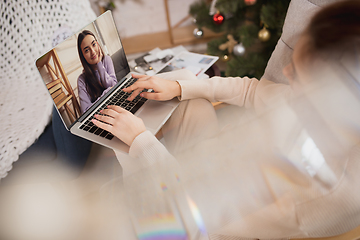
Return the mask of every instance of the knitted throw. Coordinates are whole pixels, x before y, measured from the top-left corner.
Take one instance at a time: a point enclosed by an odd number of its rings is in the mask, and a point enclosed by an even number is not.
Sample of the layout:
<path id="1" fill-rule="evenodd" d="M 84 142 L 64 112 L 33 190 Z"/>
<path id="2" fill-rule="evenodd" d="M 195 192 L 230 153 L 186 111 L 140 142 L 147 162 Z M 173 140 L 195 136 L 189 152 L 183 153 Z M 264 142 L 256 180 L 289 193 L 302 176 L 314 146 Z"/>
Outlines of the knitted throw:
<path id="1" fill-rule="evenodd" d="M 52 101 L 41 78 L 35 65 L 35 60 L 47 51 L 51 49 L 55 31 L 61 27 L 66 27 L 74 33 L 97 17 L 90 7 L 89 0 L 4 0 L 0 4 L 0 56 L 0 122 L 0 179 L 5 177 L 12 167 L 12 163 L 39 137 L 50 120 L 53 106 Z"/>

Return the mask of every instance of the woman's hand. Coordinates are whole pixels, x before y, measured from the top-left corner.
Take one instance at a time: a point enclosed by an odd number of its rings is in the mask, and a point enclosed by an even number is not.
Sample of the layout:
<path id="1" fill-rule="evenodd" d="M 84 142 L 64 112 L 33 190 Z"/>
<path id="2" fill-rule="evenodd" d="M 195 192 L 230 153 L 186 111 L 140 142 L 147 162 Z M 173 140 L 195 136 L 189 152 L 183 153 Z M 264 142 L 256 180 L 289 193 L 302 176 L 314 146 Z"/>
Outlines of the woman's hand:
<path id="1" fill-rule="evenodd" d="M 128 111 L 118 106 L 108 106 L 108 109 L 105 109 L 100 112 L 103 115 L 95 115 L 95 119 L 92 120 L 95 125 L 111 133 L 117 137 L 125 143 L 130 146 L 136 137 L 141 133 L 146 131 L 146 129 L 142 119 L 138 118 Z"/>
<path id="2" fill-rule="evenodd" d="M 98 49 L 98 58 L 99 62 L 102 61 L 103 57 L 103 52 L 102 54 L 101 48 L 99 44 L 100 43 L 97 43 Z"/>
<path id="3" fill-rule="evenodd" d="M 155 92 L 143 92 L 139 95 L 142 97 L 153 100 L 164 101 L 173 99 L 173 98 L 181 95 L 181 88 L 179 84 L 175 81 L 168 80 L 160 78 L 156 76 L 139 75 L 133 74 L 133 77 L 138 79 L 134 84 L 122 90 L 128 92 L 133 92 L 128 99 L 130 101 L 134 99 L 143 89 L 151 89 Z"/>

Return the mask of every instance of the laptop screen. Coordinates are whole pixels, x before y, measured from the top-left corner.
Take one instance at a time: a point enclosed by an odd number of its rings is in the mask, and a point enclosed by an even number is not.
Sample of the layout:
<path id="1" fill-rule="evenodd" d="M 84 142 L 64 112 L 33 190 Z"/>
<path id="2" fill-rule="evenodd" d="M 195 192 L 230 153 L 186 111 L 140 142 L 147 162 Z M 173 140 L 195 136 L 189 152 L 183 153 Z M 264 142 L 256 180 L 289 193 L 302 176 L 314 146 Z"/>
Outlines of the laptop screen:
<path id="1" fill-rule="evenodd" d="M 69 130 L 72 124 L 89 110 L 92 105 L 111 89 L 114 85 L 125 77 L 130 71 L 126 57 L 111 12 L 107 11 L 91 23 L 56 46 L 41 57 L 36 61 L 36 65 L 45 84 L 63 121 Z"/>

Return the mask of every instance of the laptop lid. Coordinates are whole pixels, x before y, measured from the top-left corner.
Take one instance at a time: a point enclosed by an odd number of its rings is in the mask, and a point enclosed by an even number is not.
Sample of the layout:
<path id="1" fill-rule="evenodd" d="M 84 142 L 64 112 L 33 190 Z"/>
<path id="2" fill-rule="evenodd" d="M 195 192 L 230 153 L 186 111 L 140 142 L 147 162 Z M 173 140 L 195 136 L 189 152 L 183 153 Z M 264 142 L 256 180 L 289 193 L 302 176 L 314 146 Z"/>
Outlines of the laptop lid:
<path id="1" fill-rule="evenodd" d="M 130 72 L 130 70 L 121 41 L 110 10 L 101 15 L 95 20 L 57 45 L 42 56 L 36 60 L 36 65 L 43 80 L 51 96 L 64 124 L 68 130 L 79 120 L 84 119 L 89 114 L 113 91 L 127 78 L 125 78 Z M 85 73 L 86 62 L 80 60 L 80 51 L 78 51 L 78 36 L 85 30 L 90 31 L 93 35 L 101 50 L 104 56 L 106 55 L 110 57 L 113 65 L 117 83 L 109 90 L 95 101 L 94 100 L 85 112 L 81 110 L 82 101 L 79 97 L 78 80 L 79 76 Z M 96 75 L 95 71 L 91 72 Z"/>

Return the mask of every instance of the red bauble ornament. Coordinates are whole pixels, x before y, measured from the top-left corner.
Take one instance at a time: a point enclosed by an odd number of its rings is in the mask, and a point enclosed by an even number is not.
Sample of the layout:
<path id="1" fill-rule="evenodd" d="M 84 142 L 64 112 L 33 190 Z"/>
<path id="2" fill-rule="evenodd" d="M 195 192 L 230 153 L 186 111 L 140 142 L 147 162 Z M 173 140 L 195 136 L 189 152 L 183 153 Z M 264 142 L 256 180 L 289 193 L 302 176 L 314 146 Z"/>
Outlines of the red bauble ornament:
<path id="1" fill-rule="evenodd" d="M 256 0 L 244 0 L 245 4 L 249 6 L 250 5 L 254 5 L 256 2 Z"/>
<path id="2" fill-rule="evenodd" d="M 222 24 L 224 20 L 224 16 L 220 13 L 217 13 L 213 15 L 213 19 L 214 23 L 218 25 Z"/>

